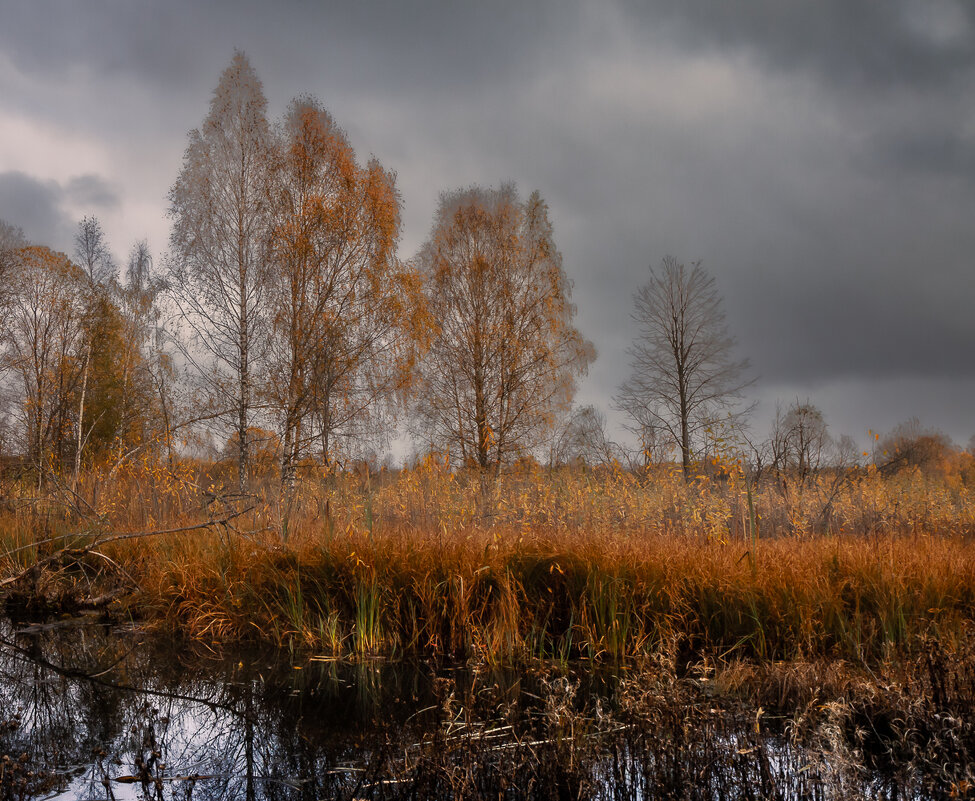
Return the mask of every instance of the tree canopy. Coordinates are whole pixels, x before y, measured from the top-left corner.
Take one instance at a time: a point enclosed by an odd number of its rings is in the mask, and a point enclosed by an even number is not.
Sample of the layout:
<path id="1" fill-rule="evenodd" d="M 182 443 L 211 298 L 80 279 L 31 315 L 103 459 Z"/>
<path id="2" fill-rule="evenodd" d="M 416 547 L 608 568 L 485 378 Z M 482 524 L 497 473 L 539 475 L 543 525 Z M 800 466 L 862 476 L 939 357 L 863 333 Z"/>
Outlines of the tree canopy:
<path id="1" fill-rule="evenodd" d="M 537 191 L 523 202 L 511 185 L 495 190 L 476 187 L 443 194 L 436 214 L 432 235 L 418 256 L 428 309 L 436 328 L 431 348 L 420 363 L 420 384 L 416 406 L 421 430 L 430 443 L 465 463 L 495 467 L 543 442 L 551 432 L 558 414 L 567 409 L 574 395 L 577 377 L 585 373 L 596 352 L 573 324 L 575 308 L 571 301 L 571 283 L 565 275 L 544 201 Z"/>

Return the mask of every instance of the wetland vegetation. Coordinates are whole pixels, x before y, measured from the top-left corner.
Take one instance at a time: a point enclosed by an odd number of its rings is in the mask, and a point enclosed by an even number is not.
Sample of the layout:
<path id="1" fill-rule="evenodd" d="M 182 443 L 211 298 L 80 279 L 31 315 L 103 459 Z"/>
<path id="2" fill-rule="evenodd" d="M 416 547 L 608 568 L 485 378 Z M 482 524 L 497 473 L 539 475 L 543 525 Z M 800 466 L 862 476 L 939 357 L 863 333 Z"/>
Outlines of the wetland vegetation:
<path id="1" fill-rule="evenodd" d="M 170 192 L 171 243 L 160 270 L 144 242 L 135 243 L 122 276 L 97 218 L 82 219 L 70 259 L 0 221 L 0 604 L 0 799 L 139 798 L 549 799 L 958 798 L 975 796 L 975 455 L 913 419 L 862 448 L 829 432 L 823 413 L 807 399 L 779 409 L 764 439 L 748 426 L 751 367 L 737 355 L 715 279 L 702 265 L 665 257 L 634 296 L 630 373 L 612 400 L 631 442 L 613 442 L 599 408 L 573 405 L 577 384 L 596 354 L 575 324 L 575 306 L 546 203 L 537 191 L 523 198 L 512 184 L 444 192 L 428 239 L 412 259 L 399 259 L 402 205 L 393 174 L 373 159 L 361 165 L 346 134 L 317 100 L 300 96 L 273 125 L 259 78 L 240 51 L 222 75 Z M 408 433 L 414 446 L 392 458 L 391 441 Z"/>
<path id="2" fill-rule="evenodd" d="M 291 538 L 281 544 L 276 492 L 220 498 L 197 488 L 216 485 L 221 467 L 181 463 L 177 474 L 89 475 L 77 491 L 101 504 L 98 515 L 72 511 L 54 495 L 39 505 L 29 483 L 8 482 L 2 528 L 6 611 L 19 619 L 3 631 L 6 797 L 124 797 L 131 791 L 150 798 L 481 798 L 784 798 L 963 797 L 972 790 L 975 729 L 968 711 L 975 702 L 975 561 L 962 459 L 934 470 L 850 471 L 837 491 L 831 474 L 807 481 L 801 506 L 787 504 L 779 484 L 749 491 L 742 471 L 715 467 L 686 483 L 679 466 L 643 471 L 521 468 L 486 479 L 430 459 L 410 470 L 307 477 L 293 504 Z M 830 499 L 825 528 L 799 527 L 823 519 L 818 506 Z"/>

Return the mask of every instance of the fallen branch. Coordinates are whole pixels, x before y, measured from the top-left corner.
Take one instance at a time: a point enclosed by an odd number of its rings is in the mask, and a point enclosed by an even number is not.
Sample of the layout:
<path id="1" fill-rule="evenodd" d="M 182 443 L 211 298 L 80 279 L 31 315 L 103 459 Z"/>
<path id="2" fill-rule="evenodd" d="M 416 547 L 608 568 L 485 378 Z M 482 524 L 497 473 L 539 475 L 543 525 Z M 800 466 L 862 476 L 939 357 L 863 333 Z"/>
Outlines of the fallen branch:
<path id="1" fill-rule="evenodd" d="M 223 526 L 231 530 L 236 528 L 228 525 L 232 521 L 255 508 L 251 506 L 216 519 L 208 520 L 197 524 L 166 529 L 158 529 L 109 535 L 98 538 L 84 546 L 75 548 L 63 548 L 36 562 L 16 575 L 0 580 L 0 590 L 16 583 L 35 572 L 66 557 L 77 558 L 83 556 L 108 543 L 173 534 L 179 534 L 206 529 L 217 526 Z"/>

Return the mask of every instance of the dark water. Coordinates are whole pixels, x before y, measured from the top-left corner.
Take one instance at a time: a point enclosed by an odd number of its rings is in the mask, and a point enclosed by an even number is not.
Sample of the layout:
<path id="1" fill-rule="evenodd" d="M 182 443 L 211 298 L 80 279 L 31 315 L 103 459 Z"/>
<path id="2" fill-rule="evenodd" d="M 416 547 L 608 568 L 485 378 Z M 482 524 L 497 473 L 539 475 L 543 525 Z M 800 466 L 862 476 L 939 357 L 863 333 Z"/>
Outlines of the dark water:
<path id="1" fill-rule="evenodd" d="M 520 671 L 376 661 L 340 662 L 315 657 L 289 660 L 274 652 L 216 653 L 154 641 L 138 632 L 64 620 L 52 628 L 4 623 L 0 632 L 0 791 L 2 798 L 115 799 L 548 798 L 829 798 L 899 796 L 895 784 L 824 751 L 791 745 L 787 725 L 771 716 L 713 700 L 704 693 L 677 696 L 673 679 L 623 670 Z"/>

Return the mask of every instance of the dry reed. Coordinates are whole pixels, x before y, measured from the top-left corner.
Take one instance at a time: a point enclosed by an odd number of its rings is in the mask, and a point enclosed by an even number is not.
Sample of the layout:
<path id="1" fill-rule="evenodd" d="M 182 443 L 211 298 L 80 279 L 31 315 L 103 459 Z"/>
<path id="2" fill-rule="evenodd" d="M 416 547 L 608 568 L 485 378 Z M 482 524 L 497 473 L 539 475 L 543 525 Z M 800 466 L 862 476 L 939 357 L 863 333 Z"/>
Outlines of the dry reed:
<path id="1" fill-rule="evenodd" d="M 429 459 L 414 470 L 370 474 L 364 470 L 333 474 L 305 470 L 286 545 L 278 541 L 281 521 L 273 475 L 248 499 L 227 499 L 218 470 L 183 462 L 170 471 L 149 463 L 108 474 L 91 473 L 76 493 L 54 487 L 42 501 L 27 497 L 26 485 L 8 484 L 6 510 L 0 513 L 0 549 L 4 575 L 12 575 L 64 545 L 80 545 L 107 531 L 148 530 L 198 521 L 243 503 L 253 507 L 230 527 L 116 543 L 64 562 L 64 569 L 30 577 L 21 600 L 57 607 L 115 586 L 137 591 L 114 602 L 148 623 L 193 637 L 218 640 L 256 639 L 338 655 L 452 655 L 493 660 L 598 658 L 617 659 L 642 655 L 674 643 L 687 658 L 790 660 L 826 657 L 869 663 L 912 649 L 928 635 L 952 643 L 975 617 L 975 548 L 970 542 L 974 506 L 967 474 L 908 471 L 887 477 L 872 469 L 820 475 L 798 488 L 769 482 L 751 489 L 740 468 L 717 465 L 687 485 L 673 469 L 637 474 L 618 469 L 515 470 L 490 481 Z M 746 499 L 751 490 L 757 512 L 750 520 Z"/>

